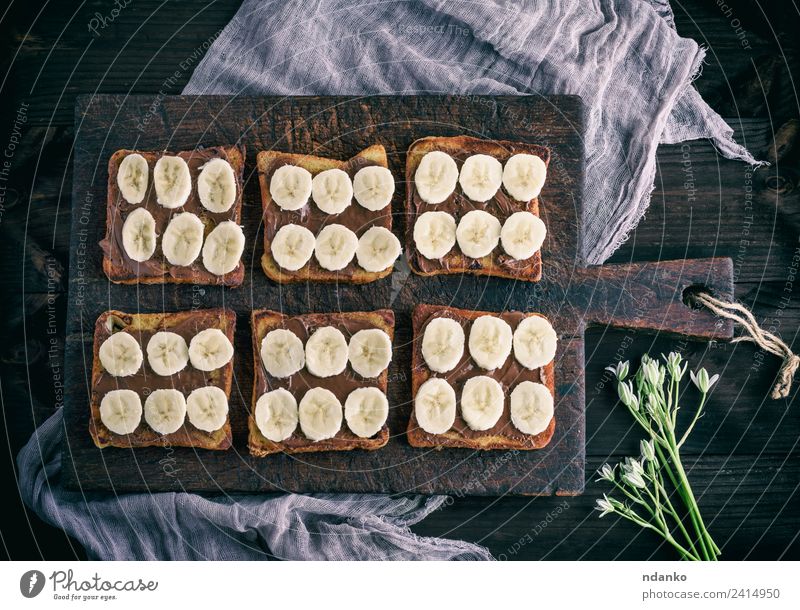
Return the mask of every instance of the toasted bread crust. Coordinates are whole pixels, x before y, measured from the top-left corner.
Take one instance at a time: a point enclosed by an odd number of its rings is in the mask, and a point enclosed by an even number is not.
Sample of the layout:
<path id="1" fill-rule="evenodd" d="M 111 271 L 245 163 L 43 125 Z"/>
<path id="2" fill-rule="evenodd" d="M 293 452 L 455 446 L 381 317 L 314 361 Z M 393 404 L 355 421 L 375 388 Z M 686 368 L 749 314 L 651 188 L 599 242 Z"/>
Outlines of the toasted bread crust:
<path id="1" fill-rule="evenodd" d="M 218 285 L 234 287 L 241 285 L 244 279 L 244 264 L 241 260 L 233 271 L 223 276 L 216 276 L 204 271 L 192 274 L 174 276 L 168 271 L 175 268 L 163 261 L 162 265 L 166 272 L 157 274 L 135 274 L 125 267 L 114 263 L 108 253 L 104 252 L 102 263 L 103 271 L 112 283 L 127 285 L 138 284 L 163 284 L 168 283 L 181 284 Z M 125 149 L 114 152 L 108 162 L 108 184 L 106 210 L 106 233 L 103 242 L 108 242 L 112 239 L 114 216 L 113 212 L 118 200 L 118 187 L 116 183 L 117 170 L 123 158 L 132 153 L 137 153 L 143 156 L 151 167 L 159 157 L 169 154 L 185 156 L 192 154 L 188 151 L 182 151 L 177 153 L 130 150 Z M 237 198 L 231 210 L 227 213 L 234 222 L 241 223 L 241 212 L 243 197 L 243 175 L 245 163 L 245 149 L 243 144 L 239 146 L 218 146 L 208 150 L 219 151 L 232 166 L 237 183 Z M 196 185 L 193 179 L 191 199 L 196 197 Z M 157 233 L 161 236 L 165 227 L 157 227 Z M 211 215 L 195 209 L 195 213 L 200 212 L 199 216 Z M 160 240 L 158 245 L 155 257 L 160 251 Z M 184 211 L 183 207 L 175 211 Z M 205 152 L 201 149 L 197 154 Z"/>
<path id="2" fill-rule="evenodd" d="M 273 201 L 269 191 L 270 165 L 278 160 L 305 168 L 313 175 L 329 169 L 346 169 L 350 164 L 377 165 L 388 169 L 388 161 L 385 149 L 382 145 L 372 145 L 346 161 L 316 156 L 274 151 L 262 151 L 257 154 L 257 162 L 263 214 L 265 219 L 277 212 L 278 206 Z M 271 253 L 272 238 L 265 229 L 264 234 L 264 252 L 261 258 L 262 268 L 267 277 L 280 284 L 307 282 L 346 282 L 356 284 L 368 283 L 392 275 L 393 265 L 381 272 L 369 272 L 352 263 L 344 270 L 338 272 L 326 270 L 314 264 L 307 264 L 298 271 L 289 271 L 282 269 L 277 263 Z M 374 226 L 382 226 L 390 230 L 392 226 L 391 203 L 384 214 L 379 211 L 373 213 L 380 221 Z M 311 213 L 315 213 L 312 206 Z"/>
<path id="3" fill-rule="evenodd" d="M 417 211 L 414 201 L 414 175 L 423 156 L 429 152 L 436 150 L 446 152 L 458 160 L 468 155 L 481 154 L 492 156 L 503 162 L 513 154 L 522 152 L 539 156 L 549 166 L 550 150 L 546 147 L 527 143 L 498 140 L 485 140 L 469 136 L 441 137 L 432 136 L 416 140 L 408 149 L 406 163 L 406 190 L 405 209 L 407 221 L 406 226 L 406 252 L 411 270 L 417 275 L 426 276 L 467 273 L 478 276 L 490 276 L 534 282 L 542 278 L 542 266 L 541 251 L 537 251 L 528 264 L 522 265 L 502 265 L 498 263 L 497 247 L 493 253 L 480 259 L 472 259 L 462 255 L 457 245 L 442 259 L 445 264 L 438 268 L 426 270 L 420 267 L 413 237 L 414 224 L 417 216 Z M 529 211 L 538 216 L 539 212 L 538 198 L 527 202 L 516 202 L 519 211 Z"/>
<path id="4" fill-rule="evenodd" d="M 419 428 L 413 407 L 407 430 L 408 443 L 415 447 L 454 448 L 466 448 L 478 450 L 531 450 L 543 448 L 550 442 L 554 433 L 556 420 L 555 415 L 546 430 L 536 435 L 510 436 L 502 433 L 481 435 L 474 438 L 467 438 L 454 428 L 443 434 L 432 435 Z M 421 304 L 415 307 L 412 316 L 413 339 L 412 360 L 412 402 L 419 388 L 432 374 L 421 355 L 422 327 L 433 313 L 449 313 L 453 318 L 472 321 L 483 315 L 499 315 L 491 312 L 458 309 L 452 307 Z M 542 381 L 555 397 L 554 363 L 551 362 L 542 368 Z M 545 317 L 537 313 L 530 313 L 524 315 Z M 490 376 L 494 376 L 495 371 L 484 373 Z"/>
<path id="5" fill-rule="evenodd" d="M 171 434 L 161 435 L 149 428 L 142 417 L 142 424 L 130 435 L 119 435 L 109 430 L 101 421 L 99 408 L 103 395 L 96 389 L 103 373 L 102 365 L 99 358 L 99 350 L 104 337 L 108 337 L 107 323 L 132 331 L 143 332 L 174 329 L 181 324 L 196 322 L 203 328 L 220 328 L 233 344 L 235 330 L 236 316 L 233 311 L 222 308 L 213 309 L 170 313 L 130 314 L 115 310 L 106 311 L 98 317 L 95 327 L 93 351 L 92 386 L 90 406 L 91 412 L 89 430 L 96 447 L 120 447 L 124 448 L 157 446 L 176 447 L 191 447 L 201 449 L 221 450 L 228 449 L 232 443 L 232 433 L 229 416 L 221 429 L 209 433 L 195 428 L 187 419 L 179 430 Z M 221 388 L 229 399 L 233 375 L 233 359 L 228 364 L 215 371 L 205 373 L 204 377 L 214 385 Z M 129 388 L 127 378 L 116 378 L 120 389 Z M 170 377 L 161 377 L 165 387 L 170 387 Z M 146 344 L 141 346 L 145 359 L 144 368 L 147 359 Z"/>
<path id="6" fill-rule="evenodd" d="M 252 456 L 261 457 L 281 452 L 290 454 L 329 451 L 344 451 L 356 449 L 375 450 L 385 446 L 389 439 L 389 429 L 386 423 L 374 437 L 365 439 L 356 436 L 349 431 L 344 420 L 341 429 L 334 438 L 316 442 L 303 438 L 299 425 L 292 438 L 302 438 L 304 442 L 296 443 L 290 446 L 285 443 L 276 443 L 263 436 L 255 422 L 255 408 L 259 396 L 259 375 L 265 375 L 261 361 L 260 344 L 267 332 L 280 327 L 289 319 L 301 319 L 306 326 L 313 327 L 328 325 L 336 326 L 343 320 L 363 323 L 367 326 L 382 329 L 393 341 L 394 335 L 394 313 L 390 310 L 380 310 L 369 312 L 351 312 L 334 314 L 318 313 L 290 316 L 269 310 L 253 310 L 251 318 L 254 366 L 254 377 L 251 410 L 248 420 L 248 446 Z M 388 369 L 383 371 L 374 384 L 364 384 L 379 388 L 385 395 L 388 385 Z"/>

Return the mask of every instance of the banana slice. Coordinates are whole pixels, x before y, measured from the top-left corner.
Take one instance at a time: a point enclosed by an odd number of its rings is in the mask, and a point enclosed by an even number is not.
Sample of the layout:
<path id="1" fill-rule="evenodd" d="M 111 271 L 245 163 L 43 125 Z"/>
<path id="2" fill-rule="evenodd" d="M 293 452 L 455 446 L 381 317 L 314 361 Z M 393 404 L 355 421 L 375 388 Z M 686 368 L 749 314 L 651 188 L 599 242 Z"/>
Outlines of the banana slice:
<path id="1" fill-rule="evenodd" d="M 223 213 L 228 211 L 233 205 L 236 199 L 236 178 L 231 164 L 225 159 L 217 158 L 209 161 L 202 166 L 197 181 L 198 196 L 202 205 L 212 213 Z"/>
<path id="2" fill-rule="evenodd" d="M 213 432 L 222 428 L 226 421 L 229 410 L 228 399 L 224 391 L 216 386 L 207 386 L 193 390 L 186 399 L 186 410 L 189 421 L 195 428 L 207 432 Z"/>
<path id="3" fill-rule="evenodd" d="M 312 179 L 312 197 L 318 208 L 328 214 L 340 214 L 352 203 L 353 195 L 353 185 L 348 174 L 340 169 L 331 169 L 320 172 Z"/>
<path id="4" fill-rule="evenodd" d="M 303 343 L 297 335 L 287 329 L 276 329 L 267 333 L 262 341 L 260 351 L 261 359 L 268 374 L 279 379 L 288 377 L 296 373 L 305 366 L 305 355 Z"/>
<path id="5" fill-rule="evenodd" d="M 393 265 L 401 252 L 401 246 L 397 237 L 387 228 L 374 226 L 367 230 L 358 241 L 356 256 L 359 266 L 369 272 L 380 272 Z"/>
<path id="6" fill-rule="evenodd" d="M 501 187 L 503 175 L 503 168 L 501 163 L 493 157 L 483 154 L 469 156 L 463 163 L 459 177 L 459 181 L 464 195 L 471 200 L 479 202 L 485 202 L 491 199 Z"/>
<path id="7" fill-rule="evenodd" d="M 303 434 L 312 441 L 319 441 L 331 438 L 337 434 L 341 427 L 343 415 L 341 403 L 332 392 L 324 388 L 316 387 L 308 390 L 300 401 L 299 408 L 299 422 Z"/>
<path id="8" fill-rule="evenodd" d="M 164 376 L 170 376 L 184 369 L 189 362 L 189 351 L 185 340 L 179 335 L 173 332 L 161 331 L 154 334 L 148 342 L 146 349 L 150 366 L 157 375 Z"/>
<path id="9" fill-rule="evenodd" d="M 431 434 L 443 434 L 451 428 L 455 420 L 456 412 L 456 395 L 454 389 L 445 379 L 432 377 L 425 381 L 419 388 L 414 400 L 415 416 L 420 427 L 425 431 Z"/>
<path id="10" fill-rule="evenodd" d="M 99 358 L 103 367 L 110 375 L 122 377 L 134 375 L 140 368 L 143 361 L 143 353 L 136 339 L 127 332 L 118 332 L 113 334 L 104 341 L 99 348 Z"/>
<path id="11" fill-rule="evenodd" d="M 298 407 L 297 402 L 293 395 L 285 389 L 280 388 L 263 394 L 257 401 L 255 411 L 255 421 L 258 428 L 264 437 L 273 442 L 281 442 L 291 437 L 297 427 L 298 421 Z"/>
<path id="12" fill-rule="evenodd" d="M 357 436 L 363 438 L 370 438 L 379 432 L 387 420 L 389 407 L 387 397 L 380 389 L 373 387 L 355 389 L 347 396 L 344 407 L 344 416 L 350 430 Z"/>
<path id="13" fill-rule="evenodd" d="M 199 332 L 191 339 L 188 352 L 190 361 L 193 367 L 202 371 L 213 371 L 227 364 L 232 359 L 234 352 L 233 346 L 227 336 L 219 329 L 210 328 Z"/>
<path id="14" fill-rule="evenodd" d="M 456 239 L 463 254 L 472 258 L 480 258 L 490 254 L 499 242 L 501 230 L 501 224 L 499 220 L 486 211 L 480 210 L 472 210 L 462 217 L 456 230 Z"/>
<path id="15" fill-rule="evenodd" d="M 312 192 L 312 175 L 304 168 L 292 165 L 284 165 L 274 172 L 271 179 L 269 188 L 271 197 L 280 208 L 287 211 L 295 211 L 306 205 Z"/>
<path id="16" fill-rule="evenodd" d="M 503 249 L 508 255 L 517 260 L 525 260 L 534 255 L 541 247 L 546 235 L 546 227 L 542 220 L 531 212 L 521 211 L 513 214 L 506 219 L 501 229 L 500 238 Z"/>
<path id="17" fill-rule="evenodd" d="M 445 373 L 454 369 L 462 358 L 465 344 L 465 334 L 461 325 L 453 319 L 441 317 L 431 320 L 426 326 L 423 336 L 421 349 L 423 358 L 430 369 L 439 373 Z"/>
<path id="18" fill-rule="evenodd" d="M 348 359 L 348 347 L 346 339 L 342 332 L 331 326 L 319 328 L 310 336 L 306 343 L 305 350 L 305 359 L 307 368 L 312 375 L 323 378 L 334 376 L 340 374 L 345 370 Z"/>
<path id="19" fill-rule="evenodd" d="M 456 223 L 454 217 L 445 212 L 438 211 L 434 212 L 425 212 L 418 217 L 414 225 L 413 236 L 416 247 L 420 254 L 429 259 L 440 259 L 452 249 L 456 242 Z"/>
<path id="20" fill-rule="evenodd" d="M 167 260 L 171 265 L 180 266 L 187 266 L 192 264 L 200 254 L 203 243 L 204 225 L 197 215 L 186 212 L 174 216 L 165 229 L 162 239 L 162 250 Z"/>
<path id="21" fill-rule="evenodd" d="M 423 201 L 430 204 L 442 203 L 454 192 L 459 173 L 456 163 L 451 156 L 441 151 L 433 151 L 424 155 L 418 166 L 414 177 L 416 189 Z"/>
<path id="22" fill-rule="evenodd" d="M 337 271 L 345 268 L 353 258 L 358 248 L 359 242 L 357 236 L 353 231 L 341 224 L 331 224 L 324 227 L 317 236 L 315 245 L 314 254 L 321 267 L 330 271 Z"/>
<path id="23" fill-rule="evenodd" d="M 137 153 L 133 153 L 126 156 L 119 165 L 117 175 L 117 185 L 124 199 L 129 203 L 134 204 L 138 204 L 142 202 L 146 194 L 149 182 L 149 168 L 147 162 L 143 156 Z"/>
<path id="24" fill-rule="evenodd" d="M 141 422 L 142 412 L 142 404 L 139 395 L 134 391 L 127 389 L 119 389 L 108 392 L 101 401 L 99 410 L 101 421 L 111 432 L 122 435 L 133 433 Z"/>
<path id="25" fill-rule="evenodd" d="M 484 315 L 476 319 L 471 325 L 468 344 L 470 354 L 475 362 L 482 368 L 486 370 L 493 370 L 502 366 L 510 354 L 512 347 L 512 329 L 508 323 L 496 316 Z"/>
<path id="26" fill-rule="evenodd" d="M 353 190 L 356 201 L 364 208 L 371 211 L 378 211 L 390 204 L 395 191 L 395 181 L 389 169 L 379 166 L 371 166 L 360 169 L 353 178 Z"/>
<path id="27" fill-rule="evenodd" d="M 378 377 L 388 366 L 392 358 L 392 343 L 387 333 L 380 329 L 374 328 L 360 330 L 351 337 L 348 348 L 348 357 L 354 371 L 363 377 L 368 378 Z"/>
<path id="28" fill-rule="evenodd" d="M 288 224 L 283 226 L 276 232 L 271 245 L 271 253 L 276 262 L 280 267 L 289 271 L 296 271 L 302 268 L 310 259 L 313 253 L 315 245 L 315 238 L 312 232 L 305 227 L 295 224 Z"/>
<path id="29" fill-rule="evenodd" d="M 549 321 L 539 316 L 529 316 L 520 322 L 514 333 L 513 340 L 514 355 L 519 363 L 531 370 L 546 365 L 555 358 L 558 339 L 555 331 Z"/>
<path id="30" fill-rule="evenodd" d="M 144 405 L 144 418 L 148 425 L 156 432 L 163 435 L 175 432 L 184 424 L 187 408 L 186 400 L 181 392 L 175 389 L 159 389 L 152 392 L 147 398 Z"/>
<path id="31" fill-rule="evenodd" d="M 529 201 L 539 196 L 546 177 L 547 168 L 543 160 L 537 156 L 528 154 L 517 154 L 509 158 L 503 170 L 502 181 L 507 192 L 515 199 L 521 201 Z"/>
<path id="32" fill-rule="evenodd" d="M 223 275 L 232 271 L 238 266 L 244 249 L 245 239 L 242 227 L 232 221 L 224 221 L 217 225 L 207 236 L 202 250 L 203 264 L 208 271 L 216 275 Z"/>
<path id="33" fill-rule="evenodd" d="M 523 381 L 514 388 L 510 395 L 510 415 L 513 425 L 520 431 L 526 434 L 536 435 L 546 430 L 554 414 L 554 400 L 548 388 L 542 384 L 530 381 Z"/>
<path id="34" fill-rule="evenodd" d="M 461 414 L 464 420 L 471 429 L 477 431 L 484 431 L 493 427 L 502 415 L 504 406 L 504 392 L 499 382 L 489 376 L 476 376 L 467 380 L 463 386 L 461 398 Z"/>
<path id="35" fill-rule="evenodd" d="M 162 156 L 156 163 L 153 177 L 158 203 L 166 208 L 173 209 L 183 206 L 191 193 L 192 184 L 189 166 L 183 158 L 175 156 Z"/>
<path id="36" fill-rule="evenodd" d="M 144 208 L 140 207 L 133 210 L 127 217 L 122 228 L 122 235 L 123 247 L 128 257 L 137 262 L 144 262 L 151 258 L 155 250 L 156 244 L 156 236 L 155 221 L 151 213 Z"/>

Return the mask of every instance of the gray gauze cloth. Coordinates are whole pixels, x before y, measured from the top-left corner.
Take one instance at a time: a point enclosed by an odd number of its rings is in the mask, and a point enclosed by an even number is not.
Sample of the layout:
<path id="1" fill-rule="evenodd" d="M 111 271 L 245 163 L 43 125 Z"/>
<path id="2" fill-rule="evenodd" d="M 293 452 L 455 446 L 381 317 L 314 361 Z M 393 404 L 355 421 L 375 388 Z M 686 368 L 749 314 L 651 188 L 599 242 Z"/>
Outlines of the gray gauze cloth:
<path id="1" fill-rule="evenodd" d="M 677 36 L 667 0 L 627 0 L 518 3 L 474 2 L 374 2 L 364 3 L 248 0 L 215 41 L 185 89 L 185 94 L 274 95 L 331 95 L 459 93 L 504 94 L 579 94 L 585 102 L 586 204 L 584 240 L 588 262 L 600 263 L 612 253 L 645 212 L 654 182 L 656 145 L 709 137 L 724 156 L 755 162 L 751 156 L 731 139 L 732 131 L 689 84 L 699 69 L 705 52 L 694 42 Z M 326 495 L 237 496 L 202 497 L 188 494 L 114 495 L 66 492 L 58 486 L 62 418 L 59 412 L 39 429 L 19 456 L 20 484 L 24 501 L 48 522 L 63 528 L 83 544 L 92 558 L 141 559 L 249 559 L 273 556 L 302 559 L 489 559 L 489 552 L 473 544 L 415 537 L 407 528 L 443 504 L 444 498 Z"/>
<path id="2" fill-rule="evenodd" d="M 489 552 L 480 546 L 464 542 L 415 536 L 408 527 L 442 506 L 447 497 L 321 494 L 313 495 L 235 495 L 205 497 L 189 493 L 114 494 L 64 490 L 58 481 L 61 470 L 61 443 L 64 432 L 63 411 L 59 410 L 40 426 L 17 457 L 21 498 L 45 521 L 64 530 L 83 545 L 90 559 L 112 560 L 252 560 L 269 558 L 327 560 L 446 560 L 455 559 L 474 560 L 491 559 Z"/>
<path id="3" fill-rule="evenodd" d="M 706 104 L 690 83 L 698 74 L 705 52 L 695 41 L 678 36 L 667 0 L 580 0 L 521 2 L 464 1 L 374 2 L 247 0 L 204 57 L 183 93 L 188 94 L 261 95 L 466 94 L 580 94 L 585 104 L 585 147 L 586 161 L 583 240 L 587 263 L 603 263 L 625 239 L 647 210 L 654 184 L 657 145 L 707 137 L 724 156 L 756 163 L 747 150 L 732 141 L 733 130 Z"/>

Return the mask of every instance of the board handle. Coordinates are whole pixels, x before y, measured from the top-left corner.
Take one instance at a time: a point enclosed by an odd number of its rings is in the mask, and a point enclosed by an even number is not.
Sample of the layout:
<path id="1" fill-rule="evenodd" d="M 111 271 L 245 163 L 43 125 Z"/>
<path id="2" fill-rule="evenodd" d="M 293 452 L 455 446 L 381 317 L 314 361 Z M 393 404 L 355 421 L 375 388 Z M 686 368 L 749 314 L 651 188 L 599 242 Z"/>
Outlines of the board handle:
<path id="1" fill-rule="evenodd" d="M 732 321 L 719 318 L 706 309 L 689 304 L 692 292 L 703 290 L 722 300 L 729 301 L 733 300 L 733 262 L 728 257 L 622 264 L 611 264 L 586 268 L 581 283 L 581 292 L 588 301 L 585 306 L 587 322 L 612 326 L 677 334 L 705 340 L 730 340 L 733 336 Z"/>

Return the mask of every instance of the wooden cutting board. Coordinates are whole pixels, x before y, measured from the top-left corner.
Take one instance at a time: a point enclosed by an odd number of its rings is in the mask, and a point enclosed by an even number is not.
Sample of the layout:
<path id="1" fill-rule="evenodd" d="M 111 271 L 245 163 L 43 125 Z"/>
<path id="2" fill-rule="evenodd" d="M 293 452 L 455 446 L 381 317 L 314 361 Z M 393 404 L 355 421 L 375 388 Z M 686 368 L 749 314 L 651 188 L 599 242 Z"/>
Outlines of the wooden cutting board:
<path id="1" fill-rule="evenodd" d="M 308 492 L 452 493 L 462 495 L 580 494 L 584 487 L 585 450 L 584 331 L 588 324 L 605 324 L 708 339 L 732 337 L 732 325 L 683 304 L 685 290 L 704 285 L 719 297 L 730 298 L 734 287 L 731 259 L 708 259 L 584 267 L 580 250 L 583 171 L 582 103 L 578 97 L 397 96 L 276 98 L 107 96 L 83 96 L 77 101 L 69 303 L 67 318 L 64 468 L 63 485 L 84 490 L 247 492 L 286 490 Z M 543 250 L 544 278 L 539 284 L 469 276 L 417 277 L 400 263 L 391 278 L 363 286 L 312 284 L 282 287 L 267 280 L 259 265 L 263 241 L 255 159 L 257 150 L 270 149 L 345 158 L 376 142 L 386 146 L 393 174 L 404 176 L 405 151 L 415 139 L 430 135 L 448 136 L 461 134 L 484 138 L 527 141 L 551 147 L 553 157 L 539 206 L 549 234 Z M 410 311 L 421 302 L 492 311 L 511 309 L 538 311 L 548 316 L 561 337 L 556 362 L 556 431 L 550 446 L 538 451 L 423 450 L 410 447 L 404 436 L 410 410 Z M 390 307 L 396 312 L 395 354 L 389 377 L 391 442 L 382 450 L 252 458 L 246 450 L 246 419 L 250 404 L 253 365 L 248 317 L 251 309 L 265 307 L 290 313 L 369 310 Z M 95 448 L 88 433 L 92 332 L 97 315 L 110 308 L 131 312 L 170 311 L 218 306 L 230 307 L 238 313 L 234 383 L 230 405 L 235 448 L 222 452 L 164 447 L 132 450 Z M 243 223 L 247 240 L 245 285 L 237 289 L 185 285 L 121 286 L 110 284 L 102 273 L 99 243 L 104 231 L 108 157 L 119 148 L 186 150 L 200 146 L 242 143 L 248 148 Z M 395 232 L 404 236 L 404 185 L 400 183 L 393 203 Z"/>

